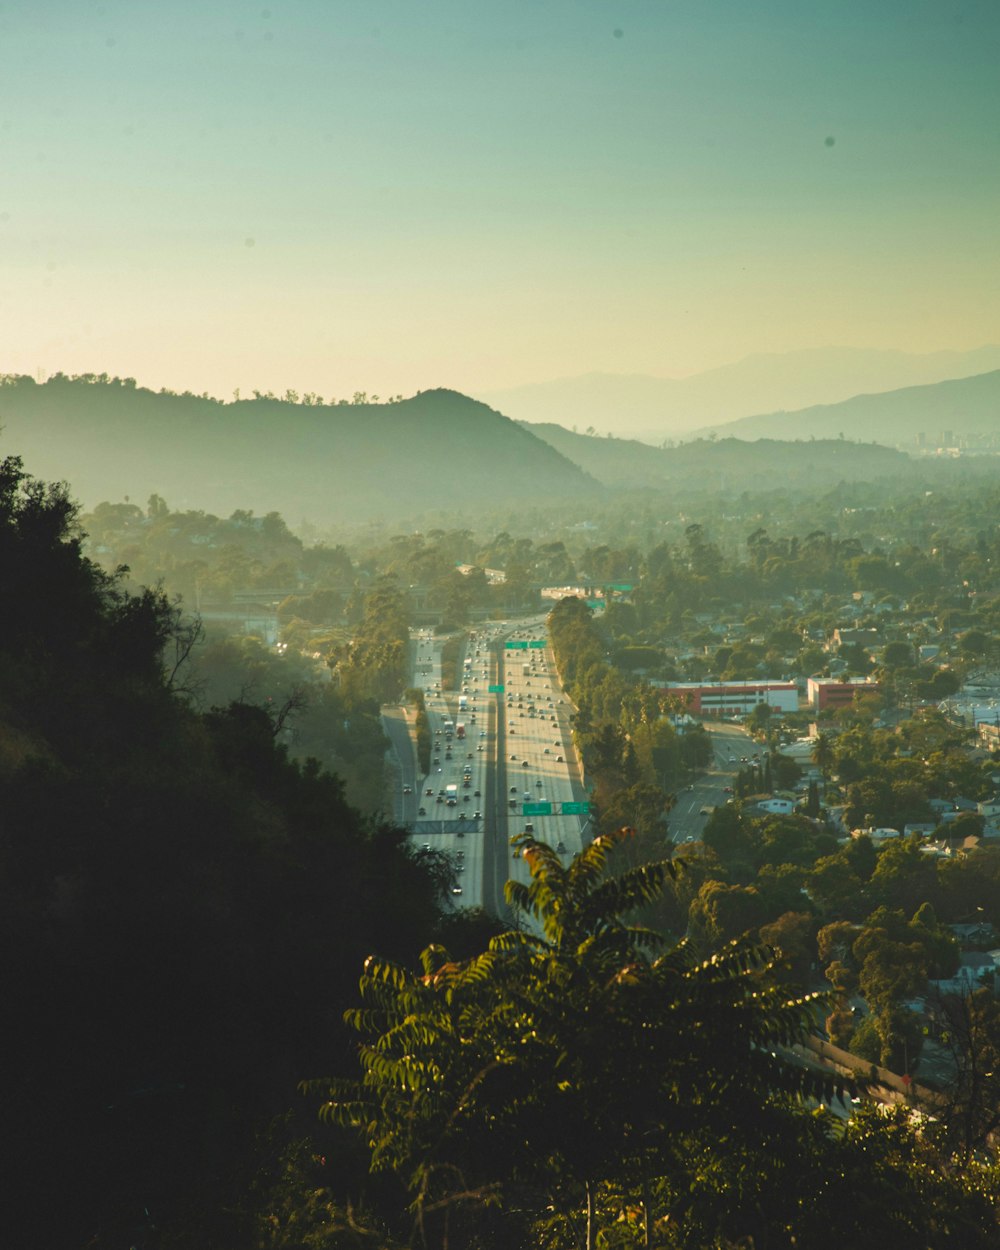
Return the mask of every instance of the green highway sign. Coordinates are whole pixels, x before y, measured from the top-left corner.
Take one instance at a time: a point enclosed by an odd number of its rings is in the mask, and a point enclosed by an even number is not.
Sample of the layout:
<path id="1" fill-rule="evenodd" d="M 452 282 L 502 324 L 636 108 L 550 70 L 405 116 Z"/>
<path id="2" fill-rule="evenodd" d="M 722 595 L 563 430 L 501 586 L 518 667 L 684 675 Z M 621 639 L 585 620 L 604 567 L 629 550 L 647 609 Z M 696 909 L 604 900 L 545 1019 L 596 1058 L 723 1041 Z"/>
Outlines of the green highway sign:
<path id="1" fill-rule="evenodd" d="M 505 649 L 514 649 L 516 650 L 529 648 L 527 640 L 508 640 L 505 644 Z"/>
<path id="2" fill-rule="evenodd" d="M 492 684 L 488 686 L 488 693 L 504 693 L 506 687 L 502 684 Z"/>
<path id="3" fill-rule="evenodd" d="M 529 643 L 530 648 L 544 648 L 546 645 L 546 641 L 543 639 L 539 640 L 531 640 Z"/>
<path id="4" fill-rule="evenodd" d="M 526 816 L 546 816 L 552 814 L 552 804 L 549 802 L 537 802 L 535 803 L 525 802 L 523 806 L 523 814 Z"/>
<path id="5" fill-rule="evenodd" d="M 566 815 L 583 815 L 589 813 L 589 802 L 563 802 L 561 805 L 561 814 Z"/>

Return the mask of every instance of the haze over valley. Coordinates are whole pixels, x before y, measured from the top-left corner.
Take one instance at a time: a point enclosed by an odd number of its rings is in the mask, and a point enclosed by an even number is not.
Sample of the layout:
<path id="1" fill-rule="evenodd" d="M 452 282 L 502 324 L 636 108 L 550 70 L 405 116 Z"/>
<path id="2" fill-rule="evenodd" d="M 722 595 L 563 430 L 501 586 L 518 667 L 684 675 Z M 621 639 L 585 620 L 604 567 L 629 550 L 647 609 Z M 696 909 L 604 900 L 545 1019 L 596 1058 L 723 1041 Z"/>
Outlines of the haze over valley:
<path id="1" fill-rule="evenodd" d="M 367 0 L 143 4 L 8 0 L 0 6 L 0 591 L 0 999 L 6 1017 L 2 1245 L 34 1250 L 995 1250 L 1000 1233 L 1000 6 L 987 0 L 863 3 Z"/>

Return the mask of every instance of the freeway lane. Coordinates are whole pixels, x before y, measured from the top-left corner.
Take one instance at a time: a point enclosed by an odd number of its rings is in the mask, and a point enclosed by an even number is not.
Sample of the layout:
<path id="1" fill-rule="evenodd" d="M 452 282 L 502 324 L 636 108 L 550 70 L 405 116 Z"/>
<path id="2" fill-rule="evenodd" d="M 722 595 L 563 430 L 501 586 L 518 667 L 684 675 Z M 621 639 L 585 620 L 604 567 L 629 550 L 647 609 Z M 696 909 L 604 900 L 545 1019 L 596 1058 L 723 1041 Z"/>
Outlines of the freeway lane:
<path id="1" fill-rule="evenodd" d="M 533 836 L 555 848 L 565 864 L 582 848 L 588 817 L 572 815 L 525 815 L 525 803 L 548 803 L 557 809 L 560 804 L 580 801 L 574 785 L 571 764 L 575 757 L 570 720 L 571 708 L 560 688 L 550 648 L 503 649 L 504 697 L 501 710 L 506 726 L 503 765 L 506 799 L 508 874 L 526 883 L 531 878 L 524 860 L 509 850 L 509 837 L 531 826 Z M 511 641 L 527 641 L 544 639 L 544 621 L 524 622 Z"/>
<path id="2" fill-rule="evenodd" d="M 400 709 L 385 709 L 385 724 L 402 768 L 396 807 L 416 843 L 450 855 L 456 870 L 454 901 L 459 906 L 481 906 L 509 921 L 503 889 L 509 876 L 528 881 L 527 865 L 511 853 L 510 838 L 530 824 L 535 837 L 550 844 L 565 862 L 581 849 L 587 834 L 588 816 L 554 814 L 524 817 L 524 802 L 558 804 L 582 801 L 571 723 L 572 707 L 561 691 L 548 646 L 509 650 L 503 645 L 509 636 L 521 641 L 545 639 L 544 617 L 510 626 L 490 626 L 471 634 L 460 664 L 459 692 L 441 692 L 441 641 L 425 630 L 414 636 L 413 684 L 423 688 L 432 738 L 431 772 L 425 777 L 418 774 L 412 737 L 413 716 Z M 504 684 L 504 694 L 488 693 L 489 684 Z M 456 786 L 457 802 L 449 803 L 446 787 Z M 457 723 L 465 723 L 465 740 L 458 738 Z"/>

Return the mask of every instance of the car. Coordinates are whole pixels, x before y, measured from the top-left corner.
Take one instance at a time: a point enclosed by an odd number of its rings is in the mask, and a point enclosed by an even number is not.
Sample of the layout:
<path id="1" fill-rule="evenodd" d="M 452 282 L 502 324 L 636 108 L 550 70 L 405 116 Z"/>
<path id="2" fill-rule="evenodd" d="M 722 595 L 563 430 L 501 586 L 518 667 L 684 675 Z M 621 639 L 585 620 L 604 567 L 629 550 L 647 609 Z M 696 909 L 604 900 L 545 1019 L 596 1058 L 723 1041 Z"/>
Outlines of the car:
<path id="1" fill-rule="evenodd" d="M 556 849 L 558 854 L 566 854 L 566 849 L 564 844 L 561 840 L 558 844 Z"/>
<path id="2" fill-rule="evenodd" d="M 479 790 L 475 790 L 474 793 L 474 797 L 481 797 L 481 791 Z"/>
<path id="3" fill-rule="evenodd" d="M 545 747 L 542 752 L 543 755 L 547 755 L 551 754 L 548 747 Z"/>
<path id="4" fill-rule="evenodd" d="M 482 753 L 485 749 L 485 747 L 481 744 L 477 746 L 477 751 Z"/>
<path id="5" fill-rule="evenodd" d="M 731 794 L 733 793 L 733 789 L 731 786 L 727 786 L 725 787 L 724 788 L 724 793 Z"/>
<path id="6" fill-rule="evenodd" d="M 527 759 L 523 759 L 525 760 L 522 760 L 522 766 L 525 767 L 529 767 L 529 762 Z"/>
<path id="7" fill-rule="evenodd" d="M 539 790 L 543 787 L 543 783 L 541 779 L 540 779 L 536 782 L 536 786 Z"/>
<path id="8" fill-rule="evenodd" d="M 463 811 L 458 813 L 458 819 L 463 820 L 467 819 L 467 813 Z"/>
<path id="9" fill-rule="evenodd" d="M 434 757 L 432 761 L 434 765 L 439 765 L 441 761 L 439 757 Z"/>
<path id="10" fill-rule="evenodd" d="M 474 753 L 472 752 L 468 752 L 466 758 L 470 760 L 474 758 Z"/>
<path id="11" fill-rule="evenodd" d="M 563 756 L 560 755 L 556 757 L 556 761 L 560 763 L 565 762 Z"/>
<path id="12" fill-rule="evenodd" d="M 445 801 L 444 796 L 438 795 L 436 799 L 436 804 L 443 804 Z"/>
<path id="13" fill-rule="evenodd" d="M 509 757 L 511 761 L 512 760 L 516 761 L 517 757 L 516 753 L 511 753 Z"/>
<path id="14" fill-rule="evenodd" d="M 435 736 L 441 736 L 442 734 L 442 730 L 440 729 L 436 729 L 435 732 Z"/>
<path id="15" fill-rule="evenodd" d="M 426 809 L 422 806 L 418 808 L 418 815 L 422 816 L 426 815 Z"/>
<path id="16" fill-rule="evenodd" d="M 480 738 L 486 738 L 488 733 L 484 730 L 480 732 Z"/>
<path id="17" fill-rule="evenodd" d="M 433 788 L 429 787 L 425 789 L 425 795 L 431 797 L 434 793 Z"/>
<path id="18" fill-rule="evenodd" d="M 404 785 L 402 793 L 405 795 L 409 795 L 413 793 L 412 787 L 408 785 Z"/>
<path id="19" fill-rule="evenodd" d="M 431 847 L 430 843 L 426 842 L 422 844 L 422 850 L 426 851 L 430 851 Z"/>
<path id="20" fill-rule="evenodd" d="M 516 785 L 510 787 L 510 793 L 517 793 L 517 786 Z"/>
<path id="21" fill-rule="evenodd" d="M 533 823 L 527 822 L 524 827 L 524 833 L 529 834 L 534 834 L 534 827 Z"/>
<path id="22" fill-rule="evenodd" d="M 463 891 L 461 885 L 456 885 L 452 887 L 451 894 L 457 896 L 462 895 Z"/>
<path id="23" fill-rule="evenodd" d="M 513 798 L 509 800 L 509 807 L 516 808 L 517 804 L 517 798 Z"/>
<path id="24" fill-rule="evenodd" d="M 482 819 L 482 812 L 479 810 L 475 810 L 472 815 L 472 819 L 477 820 Z"/>

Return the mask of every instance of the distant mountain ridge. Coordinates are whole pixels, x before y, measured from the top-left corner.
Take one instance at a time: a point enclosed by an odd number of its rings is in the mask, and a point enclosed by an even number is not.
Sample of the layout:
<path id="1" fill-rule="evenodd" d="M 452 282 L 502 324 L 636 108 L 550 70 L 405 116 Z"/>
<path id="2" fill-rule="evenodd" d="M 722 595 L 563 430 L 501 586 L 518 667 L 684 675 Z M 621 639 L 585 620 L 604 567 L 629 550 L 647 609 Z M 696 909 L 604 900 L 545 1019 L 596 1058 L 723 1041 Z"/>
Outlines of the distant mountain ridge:
<path id="1" fill-rule="evenodd" d="M 918 435 L 924 435 L 931 447 L 937 446 L 941 434 L 963 435 L 970 434 L 1000 435 L 1000 368 L 989 373 L 875 394 L 860 394 L 837 404 L 817 405 L 795 411 L 764 413 L 696 431 L 694 436 L 725 435 L 741 439 L 826 437 L 842 434 L 846 439 L 875 440 L 883 444 L 917 449 Z"/>
<path id="2" fill-rule="evenodd" d="M 970 376 L 1000 369 L 1000 345 L 990 345 L 964 352 L 949 351 L 918 355 L 901 352 L 848 348 L 827 348 L 754 355 L 724 366 L 682 378 L 596 373 L 477 394 L 480 398 L 517 419 L 534 423 L 554 423 L 583 432 L 592 426 L 600 435 L 609 432 L 659 445 L 663 440 L 707 427 L 715 428 L 751 415 L 840 402 L 861 393 L 876 393 Z"/>
<path id="3" fill-rule="evenodd" d="M 280 512 L 290 523 L 404 518 L 435 508 L 471 508 L 498 494 L 508 501 L 567 498 L 601 493 L 597 483 L 534 433 L 478 401 L 451 390 L 430 390 L 404 400 L 386 404 L 307 406 L 267 398 L 224 403 L 202 397 L 157 393 L 117 381 L 94 383 L 57 376 L 40 385 L 29 378 L 9 379 L 0 388 L 0 455 L 21 455 L 29 472 L 39 478 L 68 480 L 72 494 L 87 506 L 128 496 L 142 503 L 155 492 L 177 509 L 202 509 L 223 515 L 238 508 Z"/>
<path id="4" fill-rule="evenodd" d="M 731 438 L 692 441 L 673 448 L 655 448 L 638 441 L 573 433 L 555 424 L 530 426 L 536 434 L 609 488 L 653 489 L 698 487 L 737 492 L 759 489 L 768 483 L 785 487 L 802 487 L 820 481 L 868 481 L 904 475 L 912 471 L 915 461 L 899 450 L 837 438 L 802 441 L 761 440 L 752 442 Z"/>

